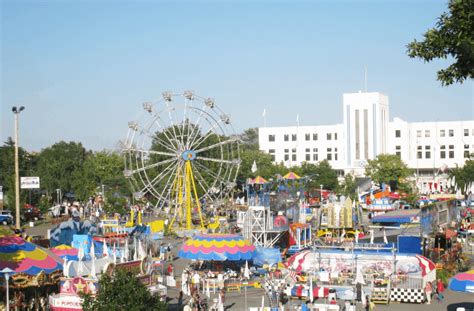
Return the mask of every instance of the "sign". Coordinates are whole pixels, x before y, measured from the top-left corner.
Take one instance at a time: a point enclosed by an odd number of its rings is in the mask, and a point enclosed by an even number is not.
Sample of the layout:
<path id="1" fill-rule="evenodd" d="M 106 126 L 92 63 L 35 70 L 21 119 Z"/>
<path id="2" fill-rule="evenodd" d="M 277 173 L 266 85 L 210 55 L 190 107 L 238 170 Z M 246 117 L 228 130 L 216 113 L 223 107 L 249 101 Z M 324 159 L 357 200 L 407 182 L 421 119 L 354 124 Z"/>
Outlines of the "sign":
<path id="1" fill-rule="evenodd" d="M 20 184 L 20 188 L 23 189 L 39 189 L 40 187 L 40 178 L 38 177 L 21 177 Z"/>

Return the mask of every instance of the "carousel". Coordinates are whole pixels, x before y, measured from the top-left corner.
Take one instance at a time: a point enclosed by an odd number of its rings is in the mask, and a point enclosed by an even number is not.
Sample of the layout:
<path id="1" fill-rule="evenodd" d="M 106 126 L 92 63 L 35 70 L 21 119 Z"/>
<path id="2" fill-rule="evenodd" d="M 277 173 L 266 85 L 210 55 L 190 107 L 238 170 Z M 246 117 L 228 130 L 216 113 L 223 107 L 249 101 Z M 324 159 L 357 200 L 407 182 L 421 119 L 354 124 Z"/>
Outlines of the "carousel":
<path id="1" fill-rule="evenodd" d="M 8 282 L 9 292 L 9 303 L 10 307 L 19 308 L 38 308 L 45 309 L 46 305 L 46 298 L 48 294 L 56 290 L 62 273 L 63 265 L 63 260 L 48 250 L 26 241 L 22 238 L 15 235 L 0 237 L 0 270 L 9 271 L 11 275 Z M 6 284 L 3 277 L 1 286 L 5 288 Z"/>

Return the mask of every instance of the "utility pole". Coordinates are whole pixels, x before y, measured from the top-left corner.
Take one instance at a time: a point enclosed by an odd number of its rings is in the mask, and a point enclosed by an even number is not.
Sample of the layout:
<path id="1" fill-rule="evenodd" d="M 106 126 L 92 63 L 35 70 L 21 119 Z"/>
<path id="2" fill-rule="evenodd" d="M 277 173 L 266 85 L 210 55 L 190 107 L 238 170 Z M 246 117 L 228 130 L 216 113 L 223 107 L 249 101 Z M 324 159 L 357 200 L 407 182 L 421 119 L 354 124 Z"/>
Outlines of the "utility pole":
<path id="1" fill-rule="evenodd" d="M 14 112 L 15 118 L 15 173 L 15 201 L 16 215 L 16 219 L 15 223 L 16 229 L 21 229 L 20 222 L 20 191 L 19 178 L 20 180 L 19 173 L 19 156 L 18 152 L 19 138 L 19 132 L 18 117 L 19 113 L 25 109 L 24 105 L 18 108 L 15 105 L 12 109 L 13 114 Z"/>

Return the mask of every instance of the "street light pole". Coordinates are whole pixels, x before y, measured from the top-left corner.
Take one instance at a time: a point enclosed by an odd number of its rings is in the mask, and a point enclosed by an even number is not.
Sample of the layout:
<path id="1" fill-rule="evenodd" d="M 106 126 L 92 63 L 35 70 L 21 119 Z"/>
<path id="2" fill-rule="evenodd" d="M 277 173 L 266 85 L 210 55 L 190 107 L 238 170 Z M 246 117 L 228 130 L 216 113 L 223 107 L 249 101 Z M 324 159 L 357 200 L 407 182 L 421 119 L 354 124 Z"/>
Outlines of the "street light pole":
<path id="1" fill-rule="evenodd" d="M 15 272 L 11 269 L 7 267 L 0 271 L 0 273 L 3 273 L 5 278 L 6 294 L 6 310 L 10 310 L 9 305 L 10 300 L 9 299 L 9 282 L 10 274 L 14 273 Z"/>
<path id="2" fill-rule="evenodd" d="M 15 116 L 15 197 L 16 219 L 15 224 L 17 229 L 21 229 L 20 222 L 20 193 L 19 178 L 20 180 L 19 173 L 19 157 L 18 153 L 19 137 L 19 130 L 18 117 L 19 113 L 25 109 L 25 107 L 21 106 L 18 108 L 15 106 L 11 108 Z"/>

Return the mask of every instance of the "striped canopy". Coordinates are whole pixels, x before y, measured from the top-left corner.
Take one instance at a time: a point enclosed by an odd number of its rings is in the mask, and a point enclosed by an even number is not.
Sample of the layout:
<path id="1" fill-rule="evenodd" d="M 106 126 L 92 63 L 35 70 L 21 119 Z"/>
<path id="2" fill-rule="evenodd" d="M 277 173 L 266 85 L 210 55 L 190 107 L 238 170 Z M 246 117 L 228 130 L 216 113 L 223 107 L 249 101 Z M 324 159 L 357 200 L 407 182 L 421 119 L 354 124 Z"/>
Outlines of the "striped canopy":
<path id="1" fill-rule="evenodd" d="M 469 292 L 474 293 L 474 269 L 469 271 L 457 274 L 453 277 L 450 279 L 449 288 L 449 289 L 454 291 Z"/>
<path id="2" fill-rule="evenodd" d="M 227 260 L 231 261 L 248 260 L 253 258 L 255 251 L 255 246 L 241 236 L 236 234 L 206 234 L 202 235 L 199 235 L 185 241 L 178 254 L 180 258 L 199 260 L 212 260 L 223 261 Z"/>
<path id="3" fill-rule="evenodd" d="M 262 177 L 260 176 L 255 177 L 252 181 L 252 184 L 263 184 L 268 183 L 268 181 Z"/>
<path id="4" fill-rule="evenodd" d="M 57 270 L 62 270 L 62 260 L 52 253 L 50 254 L 44 249 L 17 236 L 2 236 L 0 239 L 0 270 L 1 270 L 7 267 L 18 273 L 25 273 L 29 275 L 36 275 L 42 271 L 49 274 Z"/>
<path id="5" fill-rule="evenodd" d="M 78 260 L 78 249 L 71 246 L 64 244 L 62 244 L 55 247 L 51 248 L 51 250 L 54 254 L 63 259 L 72 260 Z"/>
<path id="6" fill-rule="evenodd" d="M 291 172 L 288 172 L 285 176 L 284 174 L 283 178 L 289 180 L 293 180 L 300 179 L 300 175 L 299 177 L 296 173 L 289 171 Z"/>

